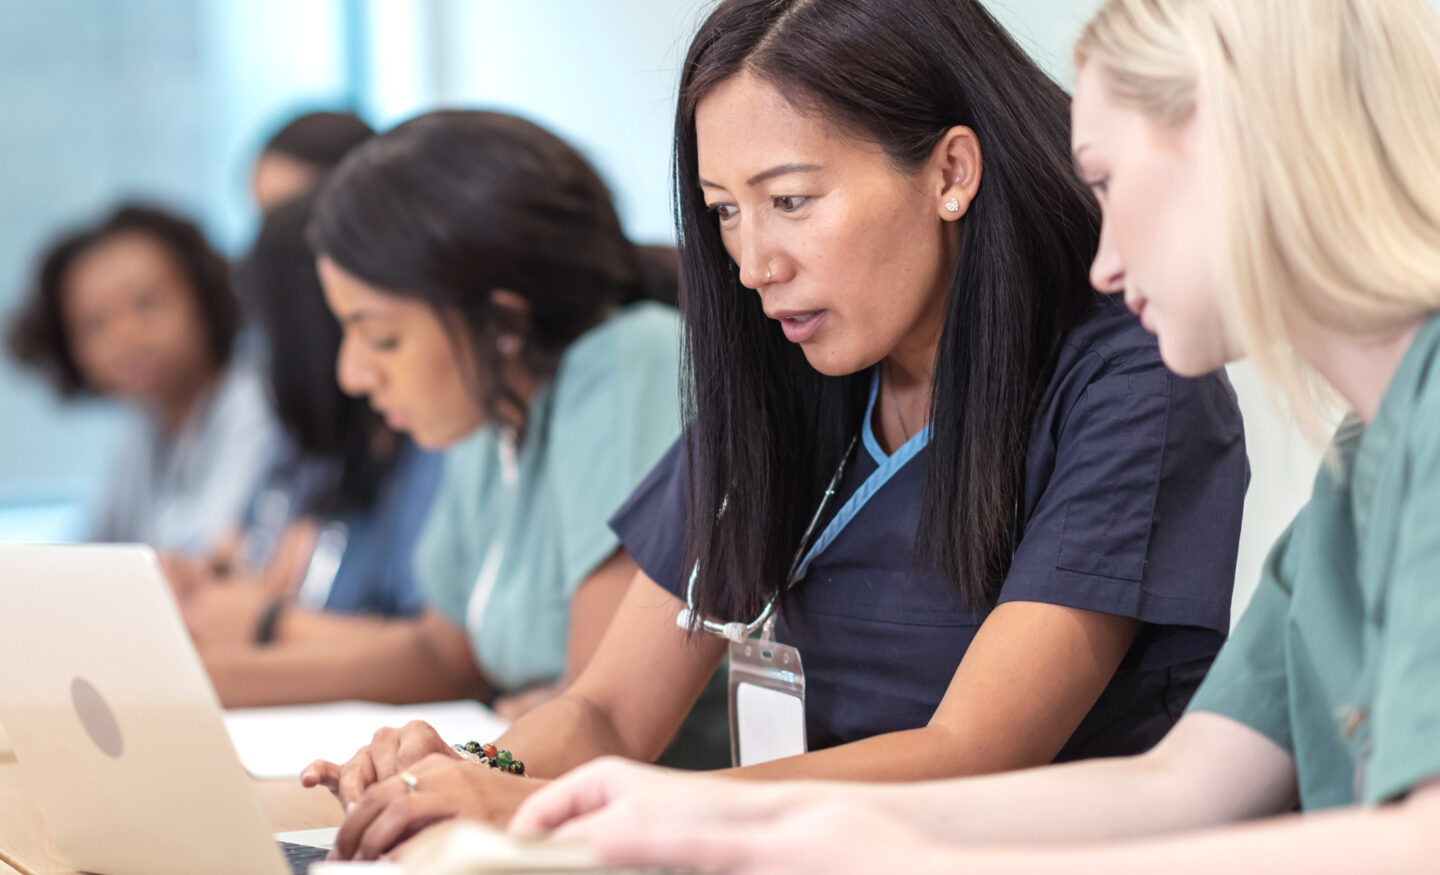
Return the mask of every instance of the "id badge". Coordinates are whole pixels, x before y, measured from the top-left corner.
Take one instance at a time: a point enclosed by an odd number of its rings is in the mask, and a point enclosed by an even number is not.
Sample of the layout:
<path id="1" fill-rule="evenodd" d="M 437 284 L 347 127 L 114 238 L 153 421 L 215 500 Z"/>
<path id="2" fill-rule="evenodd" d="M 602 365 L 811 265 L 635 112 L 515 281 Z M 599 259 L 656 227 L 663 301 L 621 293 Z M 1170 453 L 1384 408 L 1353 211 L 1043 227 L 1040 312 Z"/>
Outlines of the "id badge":
<path id="1" fill-rule="evenodd" d="M 729 712 L 732 765 L 747 766 L 805 753 L 807 749 L 805 718 L 805 679 L 799 650 L 773 640 L 773 618 L 763 627 L 760 637 L 729 644 Z"/>

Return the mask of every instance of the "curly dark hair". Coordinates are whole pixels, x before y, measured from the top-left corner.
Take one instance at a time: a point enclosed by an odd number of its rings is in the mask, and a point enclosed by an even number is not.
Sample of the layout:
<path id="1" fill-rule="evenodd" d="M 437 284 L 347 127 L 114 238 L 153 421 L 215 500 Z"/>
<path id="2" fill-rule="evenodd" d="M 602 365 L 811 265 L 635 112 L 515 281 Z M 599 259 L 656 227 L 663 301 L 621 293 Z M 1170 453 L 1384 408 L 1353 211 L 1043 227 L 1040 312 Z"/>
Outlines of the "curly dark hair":
<path id="1" fill-rule="evenodd" d="M 17 361 L 43 372 L 63 397 L 74 397 L 92 392 L 75 360 L 63 316 L 63 297 L 68 274 L 75 261 L 95 246 L 122 234 L 142 233 L 160 242 L 175 255 L 197 300 L 205 326 L 207 345 L 216 366 L 227 364 L 240 319 L 226 260 L 210 245 L 200 228 L 194 223 L 162 208 L 138 204 L 123 204 L 97 224 L 72 230 L 50 245 L 41 258 L 30 294 L 7 333 L 8 350 Z"/>

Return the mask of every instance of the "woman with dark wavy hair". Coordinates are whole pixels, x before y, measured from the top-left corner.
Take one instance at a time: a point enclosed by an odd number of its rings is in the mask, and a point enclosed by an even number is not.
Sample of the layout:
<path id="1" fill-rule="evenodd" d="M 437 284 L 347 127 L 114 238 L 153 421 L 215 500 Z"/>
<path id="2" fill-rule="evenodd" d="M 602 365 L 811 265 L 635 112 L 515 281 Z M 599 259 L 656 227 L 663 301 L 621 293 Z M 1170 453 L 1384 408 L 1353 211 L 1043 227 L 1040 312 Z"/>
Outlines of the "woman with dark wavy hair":
<path id="1" fill-rule="evenodd" d="M 1086 270 L 1100 230 L 1097 204 L 1072 173 L 1067 97 L 974 0 L 727 0 L 703 24 L 683 64 L 675 133 L 678 212 L 690 385 L 686 435 L 611 522 L 641 570 L 589 667 L 562 698 L 525 716 L 498 742 L 545 778 L 607 753 L 652 760 L 728 646 L 732 667 L 732 742 L 743 777 L 899 780 L 974 774 L 1145 750 L 1170 729 L 1227 633 L 1246 466 L 1239 411 L 1224 376 L 1174 379 L 1135 316 L 1091 289 Z M 422 818 L 453 814 L 504 819 L 536 785 L 452 758 L 424 726 L 377 738 L 344 769 L 317 764 L 308 779 L 331 781 L 354 809 L 340 835 L 339 855 L 376 855 Z"/>
<path id="2" fill-rule="evenodd" d="M 89 534 L 94 541 L 144 541 L 162 550 L 199 556 L 238 525 L 257 482 L 269 463 L 279 437 L 259 378 L 250 370 L 229 364 L 239 318 L 225 260 L 212 248 L 197 225 L 168 211 L 144 205 L 123 205 L 96 224 L 67 233 L 43 255 L 31 295 L 9 332 L 10 353 L 46 375 L 63 397 L 100 396 L 137 408 L 143 414 L 119 447 Z"/>

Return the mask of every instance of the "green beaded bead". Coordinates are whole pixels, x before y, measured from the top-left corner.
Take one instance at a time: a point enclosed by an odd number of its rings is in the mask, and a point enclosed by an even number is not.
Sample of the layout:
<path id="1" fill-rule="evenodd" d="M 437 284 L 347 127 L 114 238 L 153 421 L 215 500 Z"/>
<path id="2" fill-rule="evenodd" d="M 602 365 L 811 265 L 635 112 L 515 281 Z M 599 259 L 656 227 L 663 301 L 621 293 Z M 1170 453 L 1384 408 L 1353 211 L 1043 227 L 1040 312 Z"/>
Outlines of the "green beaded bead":
<path id="1" fill-rule="evenodd" d="M 513 758 L 510 752 L 502 749 L 497 754 L 496 761 L 500 768 L 508 768 L 513 760 Z"/>
<path id="2" fill-rule="evenodd" d="M 481 745 L 475 741 L 469 741 L 464 744 L 464 751 L 471 753 L 480 753 L 482 749 Z"/>

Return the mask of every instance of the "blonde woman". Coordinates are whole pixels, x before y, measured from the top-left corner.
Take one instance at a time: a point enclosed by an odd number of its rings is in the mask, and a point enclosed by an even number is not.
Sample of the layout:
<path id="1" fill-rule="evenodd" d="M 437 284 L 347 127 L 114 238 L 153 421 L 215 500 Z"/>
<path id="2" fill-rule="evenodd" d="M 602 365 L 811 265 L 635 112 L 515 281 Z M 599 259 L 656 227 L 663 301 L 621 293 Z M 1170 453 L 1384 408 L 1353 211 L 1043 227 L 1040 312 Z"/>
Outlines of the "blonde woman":
<path id="1" fill-rule="evenodd" d="M 1091 276 L 1098 289 L 1124 295 L 1177 373 L 1197 376 L 1248 354 L 1310 430 L 1323 420 L 1308 386 L 1320 381 L 1349 407 L 1308 503 L 1274 549 L 1253 602 L 1184 716 L 1156 749 L 1139 756 L 924 785 L 743 787 L 602 762 L 532 796 L 512 825 L 523 832 L 559 827 L 594 841 L 613 859 L 749 871 L 1281 871 L 1328 872 L 1433 870 L 1440 856 L 1440 601 L 1440 220 L 1440 21 L 1426 0 L 1108 0 L 1078 42 L 1073 142 L 1077 168 L 1103 206 L 1104 228 Z"/>

